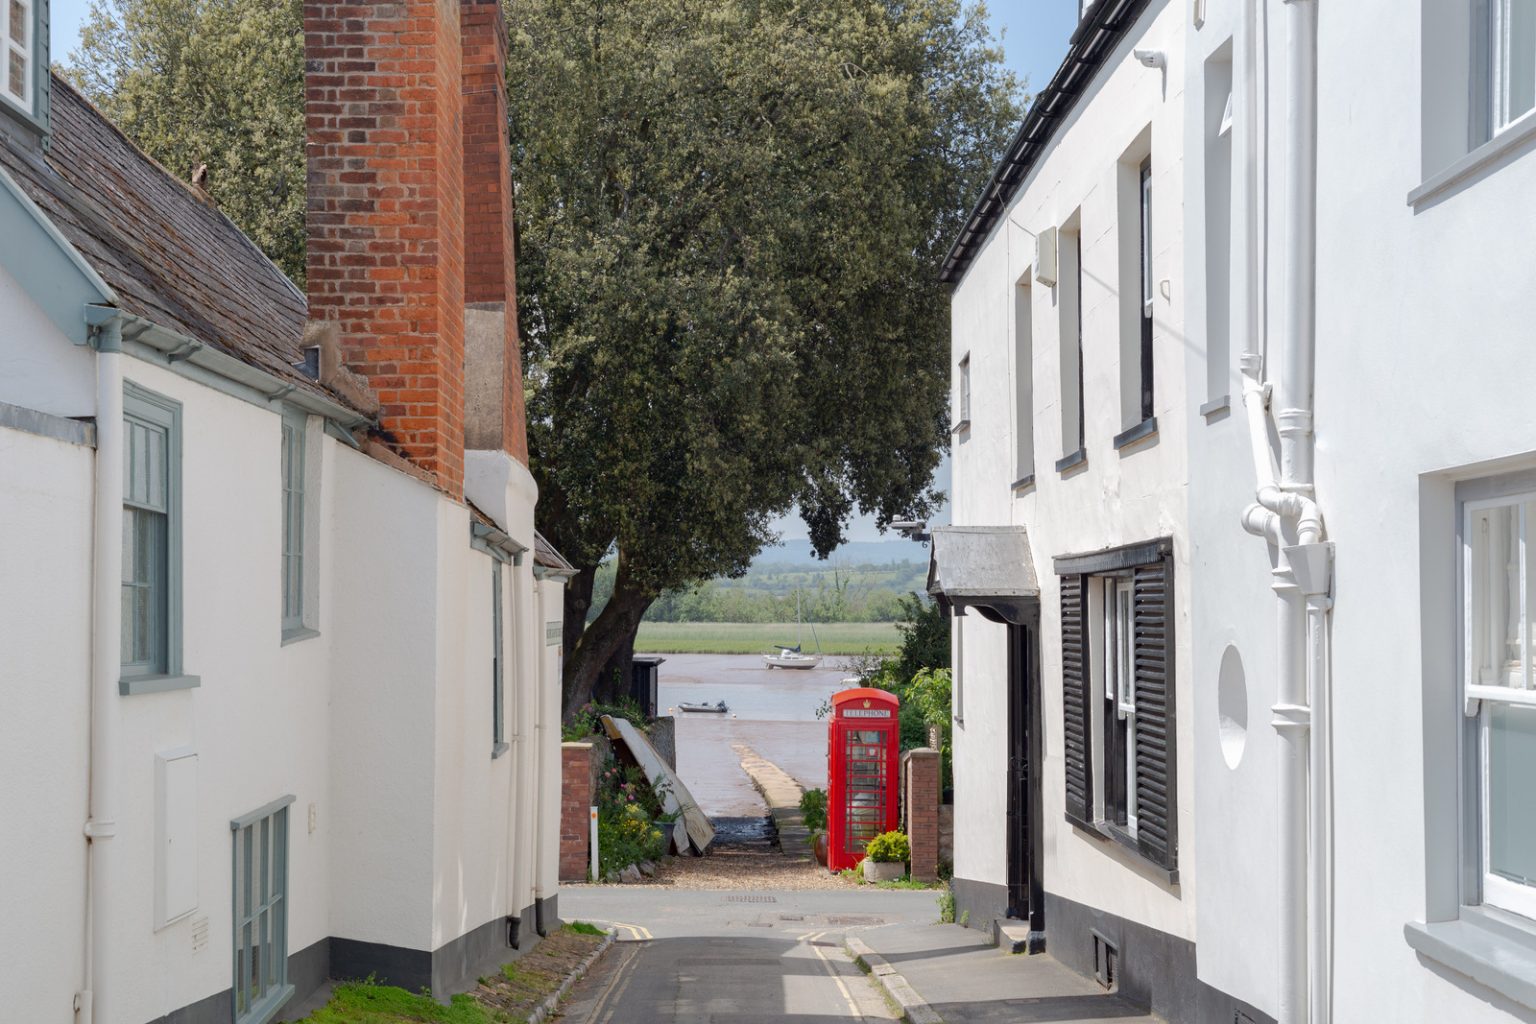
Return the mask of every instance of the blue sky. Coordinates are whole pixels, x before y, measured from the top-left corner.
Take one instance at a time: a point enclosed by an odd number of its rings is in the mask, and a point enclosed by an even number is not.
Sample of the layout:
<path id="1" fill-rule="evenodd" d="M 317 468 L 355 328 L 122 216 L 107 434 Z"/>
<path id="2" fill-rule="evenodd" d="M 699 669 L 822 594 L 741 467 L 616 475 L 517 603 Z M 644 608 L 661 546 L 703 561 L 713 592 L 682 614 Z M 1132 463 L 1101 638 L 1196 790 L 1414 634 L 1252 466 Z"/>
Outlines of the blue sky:
<path id="1" fill-rule="evenodd" d="M 1069 39 L 1077 21 L 1077 0 L 992 0 L 987 4 L 994 33 L 1001 34 L 1006 64 L 1027 80 L 1031 94 L 1047 84 L 1066 51 Z M 88 12 L 89 0 L 53 0 L 50 8 L 54 61 L 62 61 L 76 47 L 80 25 Z M 865 518 L 852 523 L 849 533 L 850 540 L 880 540 L 871 520 Z M 804 538 L 805 530 L 796 518 L 782 521 L 780 528 L 787 538 Z M 949 491 L 949 461 L 947 457 L 939 471 L 939 487 Z M 936 520 L 948 521 L 947 510 Z"/>

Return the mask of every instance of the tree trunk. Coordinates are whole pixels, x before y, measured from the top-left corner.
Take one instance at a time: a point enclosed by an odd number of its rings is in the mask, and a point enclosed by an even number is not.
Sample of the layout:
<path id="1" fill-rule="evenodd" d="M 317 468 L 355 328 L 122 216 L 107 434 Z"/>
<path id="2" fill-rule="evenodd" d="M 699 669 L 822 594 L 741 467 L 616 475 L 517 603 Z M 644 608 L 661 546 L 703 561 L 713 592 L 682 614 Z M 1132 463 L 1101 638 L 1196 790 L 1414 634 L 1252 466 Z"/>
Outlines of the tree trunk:
<path id="1" fill-rule="evenodd" d="M 568 663 L 586 627 L 588 614 L 590 609 L 597 567 L 581 567 L 579 574 L 568 581 L 564 590 L 562 652 L 563 658 Z"/>
<path id="2" fill-rule="evenodd" d="M 568 720 L 593 697 L 605 668 L 614 657 L 632 643 L 642 617 L 654 599 L 653 595 L 630 579 L 621 553 L 613 594 L 599 615 L 582 634 L 566 662 L 564 676 L 564 717 Z"/>

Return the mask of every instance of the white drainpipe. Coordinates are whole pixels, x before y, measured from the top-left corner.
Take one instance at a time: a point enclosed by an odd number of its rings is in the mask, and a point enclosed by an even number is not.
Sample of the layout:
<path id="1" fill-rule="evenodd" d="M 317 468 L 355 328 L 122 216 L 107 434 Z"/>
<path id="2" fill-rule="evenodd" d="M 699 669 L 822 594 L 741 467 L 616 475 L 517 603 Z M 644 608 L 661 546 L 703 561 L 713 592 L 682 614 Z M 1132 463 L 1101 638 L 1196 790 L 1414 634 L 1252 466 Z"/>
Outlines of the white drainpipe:
<path id="1" fill-rule="evenodd" d="M 1332 545 L 1324 542 L 1324 521 L 1314 497 L 1313 442 L 1313 377 L 1315 360 L 1317 69 L 1317 0 L 1283 0 L 1289 16 L 1286 44 L 1287 91 L 1284 146 L 1287 162 L 1283 248 L 1285 329 L 1284 362 L 1273 418 L 1281 441 L 1278 479 L 1268 445 L 1270 390 L 1265 383 L 1256 337 L 1250 336 L 1243 358 L 1244 394 L 1257 480 L 1257 504 L 1243 512 L 1243 527 L 1277 547 L 1273 587 L 1277 594 L 1277 689 L 1272 722 L 1282 740 L 1278 781 L 1280 902 L 1278 1024 L 1329 1024 L 1331 1017 L 1331 804 L 1329 639 L 1331 599 Z"/>
<path id="2" fill-rule="evenodd" d="M 95 361 L 97 375 L 95 485 L 92 565 L 91 670 L 89 713 L 88 817 L 84 827 L 87 851 L 82 989 L 75 998 L 76 1024 L 92 1024 L 98 1011 L 97 976 L 107 974 L 107 959 L 111 949 L 101 922 L 101 895 L 112 888 L 104 874 L 105 844 L 116 834 L 114 771 L 117 761 L 117 703 L 119 699 L 120 661 L 123 461 L 123 381 L 119 323 L 114 319 L 99 325 L 100 349 Z"/>

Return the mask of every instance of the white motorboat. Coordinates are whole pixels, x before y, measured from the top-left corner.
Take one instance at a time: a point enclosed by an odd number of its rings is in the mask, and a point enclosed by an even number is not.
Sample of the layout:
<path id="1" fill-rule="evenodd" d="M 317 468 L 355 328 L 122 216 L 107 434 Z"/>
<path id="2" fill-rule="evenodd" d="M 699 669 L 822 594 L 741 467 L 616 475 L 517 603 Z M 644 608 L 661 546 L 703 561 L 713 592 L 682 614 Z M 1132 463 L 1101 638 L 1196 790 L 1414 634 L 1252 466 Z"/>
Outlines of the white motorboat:
<path id="1" fill-rule="evenodd" d="M 816 667 L 822 659 L 822 654 L 809 654 L 801 652 L 797 646 L 793 648 L 780 646 L 775 653 L 762 655 L 767 668 L 808 669 Z"/>
<path id="2" fill-rule="evenodd" d="M 801 609 L 800 594 L 797 589 L 797 643 L 793 646 L 782 644 L 776 645 L 775 652 L 763 655 L 764 662 L 768 668 L 801 669 L 810 669 L 816 667 L 822 659 L 817 638 L 818 651 L 814 655 L 802 651 L 801 624 Z M 812 626 L 813 639 L 816 633 Z"/>

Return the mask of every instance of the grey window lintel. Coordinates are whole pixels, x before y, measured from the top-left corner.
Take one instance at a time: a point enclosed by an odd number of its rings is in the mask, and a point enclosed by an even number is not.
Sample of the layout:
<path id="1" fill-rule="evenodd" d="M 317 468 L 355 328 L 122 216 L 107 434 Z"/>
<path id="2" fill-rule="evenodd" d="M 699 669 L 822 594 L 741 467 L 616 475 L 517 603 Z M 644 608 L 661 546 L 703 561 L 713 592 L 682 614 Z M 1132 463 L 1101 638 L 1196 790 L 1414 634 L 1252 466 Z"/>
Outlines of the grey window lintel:
<path id="1" fill-rule="evenodd" d="M 200 687 L 200 677 L 196 675 L 179 674 L 158 674 L 121 677 L 119 685 L 120 695 L 125 696 L 137 695 L 188 689 Z"/>
<path id="2" fill-rule="evenodd" d="M 1409 945 L 1423 956 L 1446 966 L 1528 1008 L 1536 1008 L 1536 932 L 1504 919 L 1505 915 L 1479 907 L 1463 907 L 1459 920 L 1427 923 L 1414 921 L 1404 925 L 1404 935 Z"/>
<path id="3" fill-rule="evenodd" d="M 1095 552 L 1060 555 L 1053 559 L 1054 570 L 1057 575 L 1087 574 L 1116 571 L 1154 563 L 1172 551 L 1172 538 L 1160 538 L 1155 540 L 1109 548 Z"/>
<path id="4" fill-rule="evenodd" d="M 492 754 L 492 760 L 497 759 L 507 752 L 510 748 L 509 744 L 505 741 L 494 743 Z"/>
<path id="5" fill-rule="evenodd" d="M 230 821 L 230 831 L 236 831 L 263 819 L 296 802 L 296 797 L 292 794 L 287 794 L 260 807 L 255 810 Z"/>

